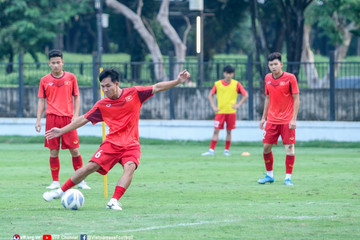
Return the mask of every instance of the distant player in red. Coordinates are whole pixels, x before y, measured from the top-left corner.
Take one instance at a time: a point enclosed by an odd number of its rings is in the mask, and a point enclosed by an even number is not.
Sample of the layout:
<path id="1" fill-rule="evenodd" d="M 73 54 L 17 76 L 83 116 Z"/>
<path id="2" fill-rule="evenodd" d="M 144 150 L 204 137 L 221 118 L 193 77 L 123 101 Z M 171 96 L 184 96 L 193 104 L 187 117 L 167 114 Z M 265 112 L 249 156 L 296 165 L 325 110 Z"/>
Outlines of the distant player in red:
<path id="1" fill-rule="evenodd" d="M 121 89 L 119 86 L 119 80 L 120 76 L 119 72 L 113 69 L 105 69 L 99 76 L 100 85 L 104 92 L 106 97 L 95 104 L 91 110 L 68 125 L 62 128 L 53 128 L 46 132 L 46 138 L 50 140 L 84 125 L 90 121 L 94 124 L 103 121 L 109 126 L 109 133 L 103 142 L 87 164 L 74 173 L 60 189 L 44 193 L 43 198 L 48 201 L 61 197 L 63 193 L 85 179 L 88 175 L 96 171 L 103 175 L 110 171 L 114 165 L 118 163 L 122 165 L 124 171 L 116 186 L 114 194 L 111 200 L 107 203 L 107 208 L 115 210 L 122 210 L 118 201 L 122 196 L 131 183 L 133 175 L 139 164 L 140 160 L 140 148 L 138 127 L 141 105 L 155 93 L 165 91 L 185 81 L 191 76 L 186 70 L 180 73 L 176 80 L 160 82 L 152 86 L 143 87 L 139 86 Z"/>
<path id="2" fill-rule="evenodd" d="M 204 156 L 214 155 L 214 151 L 219 138 L 219 134 L 220 130 L 224 129 L 224 125 L 226 124 L 226 128 L 227 134 L 226 134 L 224 155 L 228 156 L 230 155 L 229 150 L 231 143 L 231 132 L 236 126 L 236 109 L 240 107 L 248 98 L 248 93 L 241 84 L 241 83 L 233 79 L 235 69 L 229 65 L 224 67 L 223 71 L 224 79 L 216 81 L 213 87 L 208 96 L 211 106 L 215 112 L 214 131 L 211 141 L 209 150 L 201 155 Z M 239 94 L 244 95 L 237 104 L 237 99 Z M 213 98 L 216 94 L 217 102 L 217 107 L 215 104 Z"/>
<path id="3" fill-rule="evenodd" d="M 296 122 L 300 103 L 299 94 L 299 90 L 296 77 L 290 73 L 282 71 L 283 64 L 281 60 L 281 53 L 275 52 L 268 55 L 268 66 L 271 72 L 265 76 L 265 95 L 266 95 L 263 114 L 260 124 L 260 129 L 264 129 L 263 143 L 264 143 L 263 155 L 266 168 L 268 174 L 263 178 L 258 180 L 258 183 L 262 184 L 274 182 L 273 165 L 273 159 L 272 148 L 273 144 L 277 144 L 280 135 L 286 150 L 286 157 L 285 162 L 286 168 L 285 185 L 293 185 L 291 179 L 295 158 L 295 149 L 294 151 Z M 266 120 L 266 126 L 264 126 Z"/>
<path id="4" fill-rule="evenodd" d="M 77 80 L 74 74 L 67 72 L 62 69 L 64 64 L 63 56 L 61 50 L 53 49 L 48 54 L 49 60 L 48 64 L 51 69 L 51 73 L 41 78 L 39 87 L 38 96 L 39 97 L 37 115 L 37 121 L 35 127 L 37 132 L 41 132 L 41 118 L 45 109 L 45 101 L 46 103 L 46 131 L 54 127 L 61 127 L 65 126 L 79 116 L 80 102 L 79 90 Z M 69 149 L 72 156 L 73 167 L 75 171 L 83 166 L 82 159 L 79 150 L 79 140 L 76 129 L 60 137 L 49 140 L 45 139 L 45 147 L 50 148 L 50 167 L 53 181 L 46 189 L 53 189 L 60 188 L 59 178 L 60 164 L 59 158 L 60 140 L 61 138 L 61 149 Z M 78 184 L 78 187 L 84 189 L 91 189 L 84 181 Z"/>

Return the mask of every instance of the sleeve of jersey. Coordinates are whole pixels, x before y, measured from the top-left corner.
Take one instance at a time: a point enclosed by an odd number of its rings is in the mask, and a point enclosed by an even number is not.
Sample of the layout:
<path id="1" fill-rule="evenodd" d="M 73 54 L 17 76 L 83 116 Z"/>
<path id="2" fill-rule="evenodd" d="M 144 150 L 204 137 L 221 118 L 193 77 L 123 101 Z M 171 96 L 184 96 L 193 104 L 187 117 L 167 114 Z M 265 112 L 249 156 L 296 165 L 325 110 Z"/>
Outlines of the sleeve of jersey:
<path id="1" fill-rule="evenodd" d="M 41 98 L 46 98 L 45 90 L 43 84 L 43 83 L 41 80 L 40 83 L 38 93 L 38 97 Z"/>
<path id="2" fill-rule="evenodd" d="M 76 96 L 80 94 L 78 85 L 77 80 L 75 75 L 73 75 L 73 96 Z"/>
<path id="3" fill-rule="evenodd" d="M 93 125 L 99 122 L 102 122 L 103 120 L 102 114 L 98 106 L 98 103 L 96 103 L 91 110 L 84 114 L 84 116 L 87 120 L 91 121 Z"/>
<path id="4" fill-rule="evenodd" d="M 298 86 L 297 81 L 295 76 L 293 75 L 291 79 L 290 80 L 291 86 L 291 90 L 292 94 L 298 94 L 300 92 Z"/>
<path id="5" fill-rule="evenodd" d="M 138 93 L 139 98 L 141 103 L 143 103 L 151 97 L 153 96 L 153 86 L 145 86 L 147 87 L 142 86 L 139 86 L 135 87 Z"/>
<path id="6" fill-rule="evenodd" d="M 237 87 L 237 93 L 239 94 L 246 95 L 247 92 L 240 82 L 238 82 Z"/>
<path id="7" fill-rule="evenodd" d="M 217 91 L 216 86 L 217 85 L 214 85 L 211 90 L 211 94 L 215 95 Z"/>

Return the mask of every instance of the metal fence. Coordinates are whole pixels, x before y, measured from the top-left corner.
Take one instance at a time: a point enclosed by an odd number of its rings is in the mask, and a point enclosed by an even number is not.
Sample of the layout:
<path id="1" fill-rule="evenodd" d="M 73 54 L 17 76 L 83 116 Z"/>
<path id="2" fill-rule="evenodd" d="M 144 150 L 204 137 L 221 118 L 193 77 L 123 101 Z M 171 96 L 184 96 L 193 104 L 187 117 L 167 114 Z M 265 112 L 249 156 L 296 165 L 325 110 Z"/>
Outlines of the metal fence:
<path id="1" fill-rule="evenodd" d="M 184 93 L 193 92 L 185 89 L 192 88 L 208 92 L 213 85 L 215 81 L 223 78 L 223 66 L 232 65 L 235 69 L 235 75 L 234 79 L 239 80 L 249 93 L 249 97 L 246 116 L 242 115 L 241 119 L 248 120 L 258 120 L 261 116 L 264 97 L 263 92 L 264 75 L 269 72 L 265 62 L 253 62 L 250 55 L 248 61 L 240 60 L 219 60 L 211 62 L 198 63 L 195 59 L 182 63 L 177 62 L 170 56 L 163 64 L 148 62 L 107 62 L 102 64 L 103 68 L 113 67 L 121 72 L 121 87 L 127 87 L 137 85 L 151 85 L 159 81 L 176 78 L 177 74 L 176 69 L 187 69 L 192 76 L 191 81 L 184 84 L 181 89 Z M 360 121 L 360 62 L 335 62 L 332 54 L 328 62 L 315 62 L 311 63 L 303 62 L 285 62 L 283 68 L 286 72 L 289 67 L 298 66 L 299 72 L 297 76 L 299 86 L 301 93 L 301 105 L 299 113 L 299 120 L 337 120 Z M 18 61 L 12 64 L 6 63 L 0 63 L 0 91 L 9 88 L 18 88 L 18 116 L 22 117 L 24 102 L 24 87 L 38 87 L 40 78 L 49 73 L 50 68 L 47 63 L 25 63 L 20 55 Z M 79 86 L 92 88 L 93 97 L 93 103 L 99 100 L 98 67 L 95 57 L 93 62 L 87 63 L 66 63 L 63 70 L 75 73 Z M 175 97 L 179 98 L 179 94 L 175 95 L 171 91 L 169 95 L 170 105 L 164 110 L 170 112 L 162 115 L 172 119 L 186 119 L 189 114 L 176 115 L 174 109 L 185 109 L 187 103 L 183 106 L 175 106 L 173 102 L 179 102 Z M 196 115 L 192 114 L 192 119 L 204 119 L 204 115 L 208 116 L 209 106 L 206 96 L 204 98 L 205 104 L 198 103 L 203 107 L 196 109 Z M 165 78 L 160 78 L 156 68 L 163 70 Z M 2 100 L 0 104 L 7 104 Z"/>

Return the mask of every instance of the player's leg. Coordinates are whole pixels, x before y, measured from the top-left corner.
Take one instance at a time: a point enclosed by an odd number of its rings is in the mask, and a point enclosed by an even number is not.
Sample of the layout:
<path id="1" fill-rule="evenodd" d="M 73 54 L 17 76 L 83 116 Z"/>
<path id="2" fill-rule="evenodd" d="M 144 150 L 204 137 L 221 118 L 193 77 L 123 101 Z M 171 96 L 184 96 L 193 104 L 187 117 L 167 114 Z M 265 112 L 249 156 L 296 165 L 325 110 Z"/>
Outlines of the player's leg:
<path id="1" fill-rule="evenodd" d="M 224 129 L 224 124 L 225 118 L 224 114 L 216 114 L 215 117 L 214 126 L 214 130 L 210 145 L 208 152 L 202 153 L 202 156 L 210 156 L 214 155 L 215 148 L 219 138 L 219 133 L 221 129 Z"/>
<path id="2" fill-rule="evenodd" d="M 280 134 L 286 151 L 286 160 L 285 158 L 286 173 L 284 183 L 286 185 L 292 186 L 293 184 L 291 177 L 295 160 L 295 141 L 296 143 L 295 136 L 295 129 L 289 129 L 289 124 L 285 124 L 281 126 Z"/>
<path id="3" fill-rule="evenodd" d="M 229 156 L 230 156 L 229 150 L 231 143 L 231 131 L 233 130 L 229 129 L 226 129 L 225 147 L 224 151 L 224 155 Z"/>
<path id="4" fill-rule="evenodd" d="M 121 157 L 120 163 L 123 167 L 124 172 L 123 173 L 116 186 L 115 189 L 114 193 L 111 199 L 108 203 L 106 207 L 106 208 L 116 210 L 122 210 L 121 205 L 118 201 L 122 197 L 126 190 L 130 185 L 133 177 L 134 172 L 137 168 L 140 162 L 140 146 L 131 146 L 133 147 L 124 148 L 124 151 L 120 151 L 121 154 L 120 158 Z"/>
<path id="5" fill-rule="evenodd" d="M 59 156 L 58 158 L 59 153 L 59 149 L 50 149 L 50 156 L 49 160 L 51 173 L 52 177 L 52 183 L 48 186 L 45 188 L 50 189 L 56 189 L 60 187 L 59 177 L 60 165 Z"/>
<path id="6" fill-rule="evenodd" d="M 134 162 L 130 161 L 126 163 L 125 163 L 123 168 L 124 170 L 123 174 L 116 185 L 114 193 L 111 199 L 107 205 L 106 208 L 116 210 L 122 210 L 122 209 L 118 201 L 124 194 L 126 190 L 130 185 L 133 177 L 133 175 L 137 167 L 137 166 Z"/>
<path id="7" fill-rule="evenodd" d="M 235 113 L 233 114 L 226 114 L 225 118 L 226 126 L 226 131 L 227 131 L 226 135 L 225 144 L 224 155 L 229 156 L 230 156 L 229 150 L 231 143 L 231 131 L 236 128 L 236 115 Z"/>
<path id="8" fill-rule="evenodd" d="M 65 192 L 69 189 L 73 187 L 77 184 L 84 180 L 87 176 L 94 172 L 99 170 L 100 169 L 100 165 L 94 162 L 90 161 L 83 167 L 77 170 L 60 188 L 52 191 L 46 192 L 43 194 L 43 198 L 47 201 L 52 201 L 53 199 L 60 198 L 63 194 Z"/>
<path id="9" fill-rule="evenodd" d="M 81 156 L 78 148 L 73 148 L 75 149 L 69 149 L 70 153 L 71 153 L 73 166 L 74 170 L 76 171 L 82 167 L 83 165 L 82 156 Z M 79 188 L 82 189 L 91 189 L 87 184 L 85 181 L 81 181 L 78 185 Z"/>
<path id="10" fill-rule="evenodd" d="M 264 131 L 263 144 L 264 142 L 263 151 L 263 157 L 265 165 L 266 171 L 266 176 L 263 178 L 258 180 L 259 185 L 260 184 L 264 184 L 268 182 L 270 183 L 274 182 L 273 163 L 273 159 L 272 148 L 273 144 L 277 144 L 278 143 L 278 139 L 280 134 L 278 129 L 278 125 L 267 123 L 266 124 Z"/>

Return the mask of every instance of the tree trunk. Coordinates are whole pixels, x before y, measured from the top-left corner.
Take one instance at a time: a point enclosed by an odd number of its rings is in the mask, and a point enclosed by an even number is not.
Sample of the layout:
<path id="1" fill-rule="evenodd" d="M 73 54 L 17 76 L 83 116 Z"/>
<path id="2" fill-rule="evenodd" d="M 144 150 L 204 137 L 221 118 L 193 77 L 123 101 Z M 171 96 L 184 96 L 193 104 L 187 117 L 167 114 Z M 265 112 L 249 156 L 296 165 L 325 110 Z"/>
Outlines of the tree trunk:
<path id="1" fill-rule="evenodd" d="M 139 9 L 138 7 L 137 13 L 134 12 L 129 8 L 123 4 L 115 0 L 106 0 L 107 6 L 112 8 L 117 12 L 122 14 L 133 23 L 134 27 L 139 34 L 142 38 L 147 46 L 152 56 L 153 61 L 154 65 L 155 76 L 158 81 L 163 81 L 168 80 L 164 70 L 164 65 L 162 55 L 159 47 L 156 40 L 146 28 L 141 18 L 141 10 L 142 4 L 139 4 Z"/>
<path id="2" fill-rule="evenodd" d="M 344 34 L 343 42 L 342 44 L 338 44 L 335 50 L 335 62 L 338 62 L 335 65 L 335 76 L 337 76 L 337 73 L 340 67 L 340 63 L 346 55 L 352 38 L 352 34 L 351 31 L 357 27 L 353 21 L 345 27 L 338 26 Z M 328 67 L 327 74 L 321 79 L 319 79 L 317 71 L 314 64 L 307 64 L 304 70 L 306 74 L 309 87 L 314 88 L 322 88 L 329 87 L 329 80 L 330 70 Z M 304 30 L 304 41 L 306 41 L 303 46 L 304 46 L 302 53 L 302 62 L 314 62 L 313 58 L 314 54 L 310 48 L 309 37 L 310 30 L 305 25 Z"/>
<path id="3" fill-rule="evenodd" d="M 162 27 L 163 30 L 166 36 L 170 39 L 174 46 L 175 50 L 176 62 L 181 63 L 176 65 L 174 68 L 174 76 L 169 77 L 174 79 L 181 70 L 183 65 L 182 63 L 185 61 L 186 52 L 186 48 L 187 49 L 185 44 L 181 39 L 176 31 L 171 24 L 168 17 L 169 13 L 169 6 L 170 0 L 163 0 L 158 13 L 157 18 L 158 21 Z M 184 38 L 184 42 L 186 40 L 185 36 Z M 184 32 L 187 34 L 188 31 Z"/>

